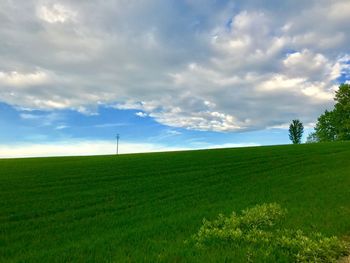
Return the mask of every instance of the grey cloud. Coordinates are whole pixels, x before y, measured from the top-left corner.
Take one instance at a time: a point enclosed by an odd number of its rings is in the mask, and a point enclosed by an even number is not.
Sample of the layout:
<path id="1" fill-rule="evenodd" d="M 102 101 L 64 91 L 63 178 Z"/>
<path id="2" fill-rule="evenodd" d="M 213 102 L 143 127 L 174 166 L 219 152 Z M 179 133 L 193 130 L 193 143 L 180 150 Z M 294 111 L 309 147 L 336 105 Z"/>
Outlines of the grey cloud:
<path id="1" fill-rule="evenodd" d="M 350 53 L 348 44 L 350 32 L 345 20 L 350 14 L 350 4 L 346 0 L 322 1 L 270 1 L 211 1 L 184 0 L 180 1 L 143 0 L 139 1 L 75 1 L 61 0 L 55 1 L 24 1 L 20 6 L 13 1 L 3 1 L 0 5 L 0 101 L 21 107 L 47 110 L 69 108 L 84 112 L 92 112 L 101 104 L 113 105 L 119 108 L 140 110 L 161 123 L 176 127 L 205 130 L 227 131 L 259 129 L 283 124 L 296 117 L 311 123 L 323 109 L 331 106 L 337 77 L 346 66 L 346 54 Z"/>

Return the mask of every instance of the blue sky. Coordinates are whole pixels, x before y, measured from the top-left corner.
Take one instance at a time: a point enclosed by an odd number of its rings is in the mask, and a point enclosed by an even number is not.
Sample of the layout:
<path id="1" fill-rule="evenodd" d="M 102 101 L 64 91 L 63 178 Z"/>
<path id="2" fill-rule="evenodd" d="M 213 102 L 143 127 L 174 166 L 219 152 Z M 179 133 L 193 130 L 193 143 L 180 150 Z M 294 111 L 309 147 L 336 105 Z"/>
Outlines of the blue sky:
<path id="1" fill-rule="evenodd" d="M 0 157 L 100 154 L 109 154 L 115 152 L 115 134 L 121 134 L 121 153 L 281 144 L 288 144 L 288 125 L 292 119 L 300 119 L 306 127 L 305 135 L 312 131 L 318 116 L 326 109 L 332 108 L 334 94 L 339 84 L 349 81 L 350 77 L 350 30 L 347 24 L 350 13 L 350 2 L 346 0 L 282 1 L 277 4 L 271 0 L 262 1 L 162 0 L 112 0 L 106 1 L 30 0 L 23 3 L 8 1 L 0 3 L 0 148 Z"/>
<path id="2" fill-rule="evenodd" d="M 94 115 L 89 115 L 70 110 L 43 111 L 39 110 L 19 110 L 7 104 L 0 103 L 1 118 L 0 145 L 6 146 L 10 143 L 12 150 L 9 155 L 16 155 L 19 150 L 27 150 L 18 155 L 23 156 L 41 155 L 41 151 L 33 150 L 32 145 L 40 145 L 44 155 L 65 155 L 60 151 L 56 153 L 54 148 L 61 145 L 65 147 L 68 144 L 81 146 L 83 142 L 98 147 L 101 141 L 106 143 L 103 149 L 98 148 L 96 153 L 92 148 L 87 153 L 81 152 L 81 154 L 89 154 L 89 152 L 99 154 L 115 153 L 116 134 L 120 134 L 120 151 L 125 153 L 134 152 L 188 149 L 196 149 L 226 147 L 237 147 L 282 144 L 289 143 L 288 134 L 285 129 L 274 128 L 247 132 L 230 132 L 198 131 L 189 129 L 172 127 L 160 124 L 150 117 L 142 116 L 138 110 L 122 110 L 101 106 Z M 5 150 L 10 150 L 4 147 L 3 157 L 7 157 Z M 143 145 L 147 146 L 144 150 Z"/>

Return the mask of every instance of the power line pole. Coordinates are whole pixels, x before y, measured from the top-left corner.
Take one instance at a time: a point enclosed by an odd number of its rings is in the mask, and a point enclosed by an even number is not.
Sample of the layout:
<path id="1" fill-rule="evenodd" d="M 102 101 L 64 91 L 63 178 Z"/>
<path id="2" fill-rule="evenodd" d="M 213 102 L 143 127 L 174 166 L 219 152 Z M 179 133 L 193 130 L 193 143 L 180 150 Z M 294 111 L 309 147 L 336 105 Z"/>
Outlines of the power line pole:
<path id="1" fill-rule="evenodd" d="M 119 141 L 120 137 L 118 133 L 116 136 L 117 143 L 116 152 L 117 156 L 119 153 Z"/>

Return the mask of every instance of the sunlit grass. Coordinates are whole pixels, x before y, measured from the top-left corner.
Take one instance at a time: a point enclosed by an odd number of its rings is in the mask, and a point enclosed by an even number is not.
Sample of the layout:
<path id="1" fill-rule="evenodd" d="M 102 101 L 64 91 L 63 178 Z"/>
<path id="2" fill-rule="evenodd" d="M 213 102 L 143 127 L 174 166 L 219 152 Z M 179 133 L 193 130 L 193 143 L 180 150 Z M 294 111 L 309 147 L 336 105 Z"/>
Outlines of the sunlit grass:
<path id="1" fill-rule="evenodd" d="M 350 143 L 320 144 L 180 152 L 91 157 L 74 157 L 0 160 L 0 262 L 206 262 L 245 262 L 250 251 L 235 248 L 217 247 L 200 250 L 185 243 L 198 229 L 204 218 L 213 219 L 220 213 L 226 214 L 264 203 L 277 203 L 288 210 L 288 216 L 284 221 L 284 227 L 301 229 L 306 236 L 318 231 L 327 236 L 350 237 Z M 278 262 L 277 258 L 270 258 L 268 262 Z"/>

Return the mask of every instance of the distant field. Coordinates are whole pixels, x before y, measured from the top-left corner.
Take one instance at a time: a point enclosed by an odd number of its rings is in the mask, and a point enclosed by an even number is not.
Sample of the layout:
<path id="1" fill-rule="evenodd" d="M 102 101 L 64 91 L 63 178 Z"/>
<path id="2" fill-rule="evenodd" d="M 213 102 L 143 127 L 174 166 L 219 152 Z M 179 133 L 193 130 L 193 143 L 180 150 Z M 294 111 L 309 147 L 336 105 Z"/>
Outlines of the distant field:
<path id="1" fill-rule="evenodd" d="M 266 202 L 276 202 L 288 210 L 285 226 L 291 228 L 300 228 L 306 232 L 319 231 L 326 235 L 350 236 L 350 143 L 319 144 L 244 148 L 110 156 L 18 159 L 0 160 L 0 262 L 226 262 L 244 262 L 237 251 L 212 249 L 200 250 L 183 243 L 199 230 L 203 217 L 212 219 L 219 213 L 228 213 Z"/>

